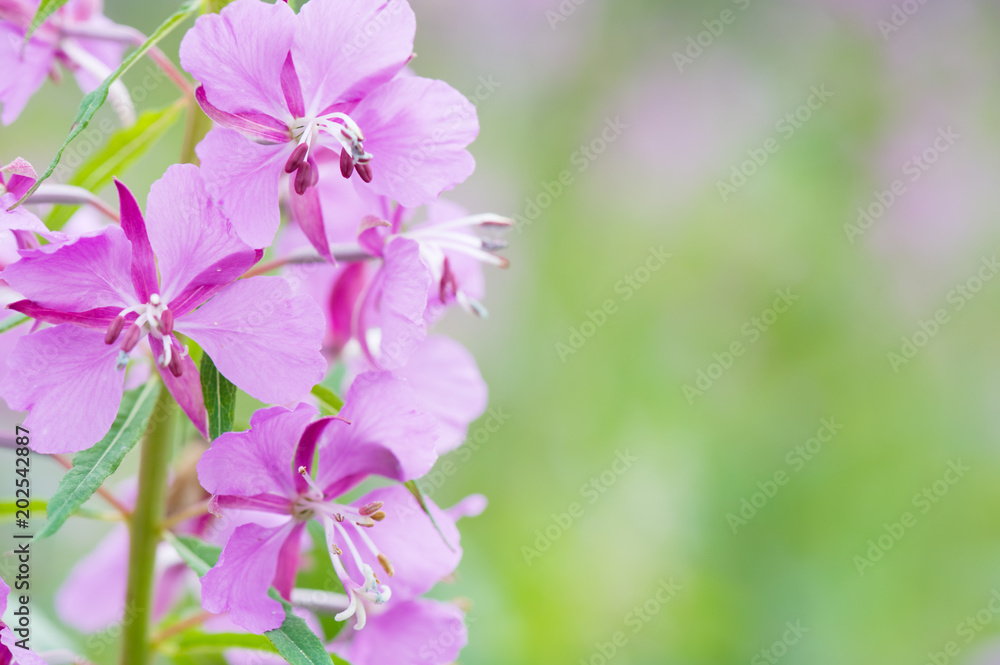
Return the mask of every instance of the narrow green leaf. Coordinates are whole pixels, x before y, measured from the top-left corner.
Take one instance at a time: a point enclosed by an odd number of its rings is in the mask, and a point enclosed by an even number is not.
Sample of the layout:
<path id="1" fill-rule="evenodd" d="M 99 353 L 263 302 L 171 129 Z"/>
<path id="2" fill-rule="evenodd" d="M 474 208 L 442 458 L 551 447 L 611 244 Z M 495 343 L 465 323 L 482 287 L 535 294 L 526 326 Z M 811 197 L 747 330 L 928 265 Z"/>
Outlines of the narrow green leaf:
<path id="1" fill-rule="evenodd" d="M 17 505 L 17 499 L 5 499 L 0 501 L 0 522 L 14 521 L 17 510 L 28 510 L 29 512 L 36 512 L 40 513 L 46 509 L 47 501 L 39 499 L 31 499 L 27 508 L 19 508 Z"/>
<path id="2" fill-rule="evenodd" d="M 153 380 L 140 388 L 127 392 L 123 397 L 119 411 L 111 428 L 102 440 L 91 448 L 76 454 L 73 460 L 73 466 L 63 477 L 55 494 L 49 502 L 47 510 L 48 521 L 36 537 L 40 539 L 55 533 L 62 525 L 101 485 L 118 467 L 125 456 L 141 438 L 153 413 L 161 388 L 160 380 Z"/>
<path id="3" fill-rule="evenodd" d="M 61 7 L 66 4 L 67 0 L 42 0 L 33 18 L 25 37 L 25 41 L 32 35 L 39 26 Z"/>
<path id="4" fill-rule="evenodd" d="M 0 334 L 4 333 L 29 320 L 29 316 L 16 312 L 9 315 L 0 322 Z"/>
<path id="5" fill-rule="evenodd" d="M 65 149 L 87 126 L 97 111 L 106 101 L 111 83 L 117 80 L 137 62 L 145 53 L 168 34 L 190 15 L 197 11 L 205 0 L 187 0 L 178 10 L 164 21 L 148 39 L 128 56 L 117 69 L 94 90 L 83 97 L 80 104 L 69 134 L 45 171 L 28 191 L 13 207 L 22 204 L 26 198 L 32 195 L 42 182 L 50 176 L 58 164 Z"/>
<path id="6" fill-rule="evenodd" d="M 450 550 L 455 551 L 452 545 L 445 536 L 440 527 L 429 510 L 422 492 L 414 479 L 403 483 L 404 485 L 416 499 L 421 508 L 426 514 L 446 545 Z"/>
<path id="7" fill-rule="evenodd" d="M 213 440 L 222 434 L 232 430 L 235 411 L 236 395 L 236 387 L 218 371 L 208 354 L 203 353 L 199 368 L 203 393 L 208 419 L 209 438 Z"/>
<path id="8" fill-rule="evenodd" d="M 119 130 L 113 134 L 103 148 L 87 159 L 77 170 L 69 180 L 68 184 L 78 186 L 95 193 L 110 182 L 111 176 L 119 174 L 161 138 L 174 124 L 186 106 L 186 100 L 182 99 L 168 107 L 143 112 L 134 125 Z M 61 229 L 75 210 L 74 206 L 59 205 L 54 207 L 46 221 L 46 226 L 52 230 Z"/>
<path id="9" fill-rule="evenodd" d="M 321 384 L 317 384 L 311 389 L 311 394 L 318 398 L 321 402 L 320 407 L 325 415 L 336 415 L 344 405 L 344 401 L 331 390 Z"/>
<path id="10" fill-rule="evenodd" d="M 321 640 L 300 617 L 294 614 L 292 606 L 273 588 L 268 591 L 270 596 L 282 604 L 286 616 L 280 628 L 264 633 L 280 654 L 292 665 L 329 665 L 332 661 L 332 656 L 326 650 Z M 192 537 L 180 536 L 167 532 L 165 536 L 185 562 L 201 577 L 205 575 L 216 563 L 222 549 Z"/>
<path id="11" fill-rule="evenodd" d="M 249 649 L 273 653 L 277 653 L 276 649 L 265 636 L 246 633 L 206 633 L 199 631 L 188 631 L 163 646 L 166 651 L 176 654 L 203 653 L 217 653 L 229 649 Z"/>

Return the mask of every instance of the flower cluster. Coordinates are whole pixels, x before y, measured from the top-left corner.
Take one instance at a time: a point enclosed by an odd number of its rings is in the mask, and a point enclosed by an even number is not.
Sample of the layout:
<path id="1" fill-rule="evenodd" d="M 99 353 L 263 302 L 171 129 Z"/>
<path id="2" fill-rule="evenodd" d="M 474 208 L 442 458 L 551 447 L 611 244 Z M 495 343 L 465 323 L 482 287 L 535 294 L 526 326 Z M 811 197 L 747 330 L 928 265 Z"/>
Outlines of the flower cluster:
<path id="1" fill-rule="evenodd" d="M 472 357 L 458 342 L 429 331 L 452 306 L 485 317 L 483 265 L 506 267 L 497 233 L 511 222 L 495 214 L 470 214 L 440 195 L 466 179 L 475 167 L 467 148 L 479 132 L 475 107 L 447 83 L 418 76 L 411 70 L 416 19 L 406 0 L 311 0 L 297 10 L 287 1 L 237 0 L 199 17 L 180 43 L 180 65 L 195 81 L 178 83 L 191 113 L 204 113 L 214 124 L 194 147 L 200 164 L 174 164 L 150 188 L 143 207 L 125 184 L 115 178 L 117 212 L 77 187 L 35 184 L 39 176 L 21 157 L 0 169 L 0 289 L 10 311 L 3 320 L 6 360 L 0 372 L 0 396 L 13 411 L 26 411 L 22 425 L 36 454 L 76 453 L 125 435 L 126 391 L 159 383 L 183 416 L 184 444 L 173 461 L 162 525 L 141 523 L 138 509 L 149 480 L 142 475 L 125 494 L 103 493 L 130 523 L 115 529 L 93 553 L 79 561 L 56 601 L 62 621 L 82 631 L 99 631 L 124 618 L 136 574 L 129 546 L 145 530 L 169 532 L 157 551 L 152 607 L 129 608 L 145 625 L 172 621 L 194 594 L 204 613 L 161 629 L 169 637 L 188 629 L 265 634 L 289 621 L 288 605 L 342 658 L 358 663 L 451 663 L 466 641 L 462 605 L 421 598 L 431 587 L 453 575 L 462 557 L 456 520 L 482 512 L 486 500 L 474 494 L 447 511 L 420 494 L 413 482 L 464 441 L 468 427 L 487 407 L 487 388 Z M 70 0 L 38 18 L 38 0 L 0 1 L 1 121 L 13 123 L 45 78 L 68 68 L 87 92 L 111 75 L 110 96 L 131 101 L 113 72 L 138 32 L 103 17 L 100 0 Z M 218 559 L 199 580 L 172 539 L 183 535 L 220 548 Z M 42 664 L 46 656 L 13 644 L 1 622 L 0 663 Z M 38 217 L 46 203 L 86 204 L 66 226 L 48 226 Z M 323 589 L 303 588 L 301 581 L 323 569 Z M 235 387 L 225 405 L 208 380 Z M 324 635 L 323 617 L 354 627 Z M 427 648 L 429 637 L 443 635 L 448 648 Z M 244 427 L 219 426 L 222 410 Z M 226 654 L 239 663 L 240 648 Z"/>

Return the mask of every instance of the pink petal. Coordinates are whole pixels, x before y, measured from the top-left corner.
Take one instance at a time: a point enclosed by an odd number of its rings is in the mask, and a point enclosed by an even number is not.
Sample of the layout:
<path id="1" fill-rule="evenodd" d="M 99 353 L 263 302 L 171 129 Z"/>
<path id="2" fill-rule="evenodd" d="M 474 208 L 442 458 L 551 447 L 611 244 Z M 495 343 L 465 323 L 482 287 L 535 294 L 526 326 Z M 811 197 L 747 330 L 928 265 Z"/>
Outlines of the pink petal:
<path id="1" fill-rule="evenodd" d="M 280 210 L 278 206 L 278 186 L 285 162 L 292 149 L 292 144 L 261 145 L 230 129 L 216 127 L 209 132 L 196 148 L 205 181 L 212 196 L 220 201 L 226 216 L 231 220 L 239 237 L 253 248 L 264 248 L 271 244 L 280 221 Z"/>
<path id="2" fill-rule="evenodd" d="M 120 180 L 114 179 L 120 200 L 121 228 L 130 242 L 132 250 L 131 271 L 132 282 L 140 302 L 148 302 L 151 294 L 159 292 L 156 262 L 147 232 L 146 224 L 138 205 L 130 190 Z"/>
<path id="3" fill-rule="evenodd" d="M 440 436 L 440 425 L 434 417 L 417 409 L 413 392 L 405 382 L 388 372 L 369 372 L 356 377 L 345 398 L 345 405 L 339 415 L 351 422 L 331 420 L 322 435 L 319 450 L 317 481 L 327 496 L 334 497 L 346 492 L 369 475 L 380 475 L 394 480 L 405 481 L 419 477 L 431 469 L 437 458 L 435 447 Z"/>
<path id="4" fill-rule="evenodd" d="M 418 599 L 397 604 L 390 601 L 391 608 L 383 614 L 371 614 L 364 629 L 360 631 L 342 631 L 332 646 L 333 651 L 353 665 L 381 665 L 386 662 L 395 665 L 441 665 L 457 661 L 460 652 L 467 642 L 467 631 L 464 621 L 464 613 L 455 604 L 425 599 Z"/>
<path id="5" fill-rule="evenodd" d="M 260 634 L 280 627 L 285 615 L 282 605 L 268 596 L 268 590 L 272 584 L 278 567 L 279 555 L 287 539 L 298 524 L 290 518 L 285 525 L 270 528 L 251 523 L 242 525 L 236 529 L 223 550 L 217 565 L 202 578 L 202 605 L 207 611 L 217 614 L 228 611 L 230 620 L 251 632 Z"/>
<path id="6" fill-rule="evenodd" d="M 79 312 L 112 305 L 119 309 L 139 303 L 130 277 L 131 263 L 131 245 L 120 227 L 112 226 L 95 235 L 85 236 L 61 245 L 49 245 L 37 250 L 24 250 L 20 260 L 8 266 L 2 273 L 3 278 L 13 288 L 31 300 L 47 308 Z"/>
<path id="7" fill-rule="evenodd" d="M 204 454 L 198 464 L 198 477 L 203 487 L 212 494 L 251 497 L 261 494 L 269 494 L 284 497 L 296 497 L 295 477 L 292 462 L 300 437 L 317 413 L 315 407 L 300 403 L 293 411 L 282 407 L 274 407 L 258 410 L 251 416 L 250 429 L 243 432 L 229 432 L 218 437 Z"/>
<path id="8" fill-rule="evenodd" d="M 104 344 L 104 333 L 78 328 L 70 323 L 35 332 L 20 339 L 7 359 L 10 371 L 0 384 L 0 393 L 13 410 L 30 411 L 23 426 L 30 431 L 33 450 L 44 453 L 64 453 L 78 451 L 89 447 L 101 439 L 109 430 L 117 413 L 123 391 L 124 369 L 115 369 L 118 346 Z"/>
<path id="9" fill-rule="evenodd" d="M 40 88 L 54 63 L 55 55 L 55 45 L 47 40 L 35 37 L 29 40 L 22 54 L 21 46 L 24 42 L 24 31 L 6 22 L 0 22 L 0 70 L 6 72 L 0 86 L 0 102 L 3 108 L 0 114 L 0 121 L 7 126 L 16 120 L 32 95 Z"/>
<path id="10" fill-rule="evenodd" d="M 230 113 L 261 112 L 285 122 L 292 120 L 281 93 L 280 78 L 282 65 L 291 46 L 296 16 L 284 1 L 270 4 L 254 0 L 238 0 L 226 6 L 219 14 L 206 14 L 197 19 L 193 28 L 187 32 L 180 46 L 181 65 L 205 86 L 208 99 L 214 106 Z"/>
<path id="11" fill-rule="evenodd" d="M 475 107 L 460 93 L 444 82 L 412 76 L 401 76 L 379 87 L 361 101 L 350 114 L 365 133 L 365 149 L 374 156 L 371 163 L 374 177 L 371 183 L 366 185 L 358 178 L 352 178 L 358 188 L 369 188 L 375 193 L 391 198 L 406 207 L 414 207 L 434 201 L 441 192 L 465 180 L 474 171 L 475 161 L 466 148 L 477 136 L 479 129 Z"/>
<path id="12" fill-rule="evenodd" d="M 325 320 L 318 306 L 306 295 L 294 295 L 284 278 L 259 276 L 239 280 L 224 289 L 200 308 L 175 322 L 176 329 L 189 336 L 207 352 L 221 373 L 251 396 L 268 403 L 282 403 L 294 401 L 306 395 L 324 376 L 327 364 L 320 351 L 325 328 Z"/>
<path id="13" fill-rule="evenodd" d="M 55 604 L 60 619 L 81 632 L 98 632 L 121 620 L 124 614 L 129 548 L 129 532 L 126 524 L 119 524 L 112 529 L 93 551 L 78 561 L 56 595 Z"/>
<path id="14" fill-rule="evenodd" d="M 157 369 L 164 383 L 176 401 L 200 433 L 207 438 L 207 414 L 204 404 L 199 370 L 190 357 L 186 357 L 181 361 L 183 369 L 181 376 L 177 377 L 166 367 L 156 363 Z M 162 357 L 164 350 L 164 346 L 162 341 L 151 335 L 147 337 L 154 359 Z"/>
<path id="15" fill-rule="evenodd" d="M 392 78 L 411 58 L 416 24 L 413 12 L 405 0 L 315 0 L 302 6 L 296 25 L 292 53 L 298 78 L 305 94 L 305 109 L 311 114 L 318 114 L 334 104 L 356 101 L 380 84 Z"/>

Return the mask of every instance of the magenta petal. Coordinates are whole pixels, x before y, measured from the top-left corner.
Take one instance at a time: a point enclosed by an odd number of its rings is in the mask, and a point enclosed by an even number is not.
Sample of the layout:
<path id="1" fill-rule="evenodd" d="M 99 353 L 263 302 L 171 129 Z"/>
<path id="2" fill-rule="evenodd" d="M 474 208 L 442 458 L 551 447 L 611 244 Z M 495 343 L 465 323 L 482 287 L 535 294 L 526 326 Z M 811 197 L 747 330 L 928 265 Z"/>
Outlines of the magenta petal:
<path id="1" fill-rule="evenodd" d="M 259 634 L 280 627 L 284 619 L 284 611 L 282 605 L 268 596 L 268 590 L 273 583 L 278 566 L 279 555 L 287 539 L 296 528 L 297 523 L 290 519 L 282 526 L 270 528 L 251 523 L 242 525 L 236 529 L 223 550 L 216 566 L 202 578 L 202 605 L 207 611 L 217 614 L 228 611 L 230 619 L 236 624 L 251 632 Z"/>
<path id="2" fill-rule="evenodd" d="M 146 225 L 138 205 L 130 190 L 115 177 L 114 182 L 117 188 L 120 202 L 121 227 L 132 247 L 131 276 L 135 291 L 141 303 L 148 302 L 151 294 L 160 292 L 157 280 L 156 262 L 146 229 Z"/>
<path id="3" fill-rule="evenodd" d="M 38 38 L 31 38 L 22 52 L 24 41 L 24 31 L 6 22 L 0 22 L 0 68 L 5 74 L 0 85 L 0 102 L 2 109 L 0 121 L 7 126 L 16 120 L 30 98 L 44 82 L 55 61 L 55 43 Z"/>
<path id="4" fill-rule="evenodd" d="M 251 396 L 268 403 L 284 403 L 303 398 L 326 372 L 326 362 L 320 351 L 325 328 L 323 313 L 308 295 L 294 295 L 284 278 L 259 276 L 239 280 L 224 289 L 200 308 L 176 321 L 175 328 L 193 339 L 208 353 L 221 373 Z"/>
<path id="5" fill-rule="evenodd" d="M 353 665 L 382 665 L 387 662 L 396 665 L 442 665 L 457 661 L 460 652 L 467 642 L 467 631 L 462 610 L 454 604 L 425 599 L 417 599 L 397 604 L 393 603 L 385 614 L 370 614 L 365 628 L 360 631 L 342 631 L 331 646 L 333 651 Z"/>
<path id="6" fill-rule="evenodd" d="M 396 371 L 396 375 L 408 380 L 417 399 L 417 405 L 424 411 L 437 417 L 443 424 L 442 437 L 438 444 L 438 453 L 443 454 L 456 448 L 464 441 L 469 424 L 483 413 L 488 403 L 488 389 L 479 371 L 474 358 L 461 344 L 447 337 L 434 335 L 428 337 L 413 354 L 406 365 Z"/>
<path id="7" fill-rule="evenodd" d="M 265 114 L 252 112 L 243 112 L 239 114 L 229 113 L 217 108 L 208 101 L 204 86 L 199 86 L 196 90 L 195 95 L 199 105 L 208 117 L 223 127 L 235 130 L 247 136 L 261 140 L 266 143 L 282 143 L 290 140 L 291 136 L 287 125 Z"/>
<path id="8" fill-rule="evenodd" d="M 130 276 L 131 266 L 131 245 L 120 227 L 112 226 L 95 235 L 85 236 L 61 245 L 48 245 L 38 250 L 22 250 L 22 258 L 4 269 L 2 277 L 13 288 L 27 298 L 46 308 L 80 312 L 107 306 L 122 308 L 138 303 Z"/>
<path id="9" fill-rule="evenodd" d="M 233 130 L 217 127 L 209 132 L 195 149 L 201 161 L 202 174 L 210 192 L 221 203 L 224 213 L 231 221 L 239 237 L 253 248 L 264 248 L 271 244 L 280 221 L 280 211 L 278 203 L 278 188 L 285 162 L 292 149 L 292 144 L 265 145 L 257 144 Z"/>
<path id="10" fill-rule="evenodd" d="M 55 603 L 60 619 L 79 631 L 89 633 L 101 631 L 121 620 L 124 614 L 129 548 L 129 532 L 126 524 L 119 524 L 106 536 L 92 552 L 76 563 L 69 576 L 57 593 Z"/>
<path id="11" fill-rule="evenodd" d="M 292 52 L 298 77 L 305 95 L 306 110 L 313 115 L 338 102 L 354 102 L 382 83 L 392 78 L 411 58 L 416 24 L 413 12 L 406 0 L 390 0 L 383 2 L 368 0 L 314 0 L 301 8 L 296 24 Z"/>
<path id="12" fill-rule="evenodd" d="M 123 393 L 124 369 L 115 369 L 118 347 L 104 344 L 104 333 L 81 329 L 69 323 L 35 332 L 19 339 L 7 361 L 10 370 L 0 384 L 0 393 L 12 409 L 20 411 L 30 410 L 23 426 L 32 432 L 32 450 L 43 453 L 64 453 L 77 451 L 90 447 L 105 435 L 114 421 Z"/>
<path id="13" fill-rule="evenodd" d="M 293 528 L 280 551 L 278 559 L 278 565 L 273 584 L 278 593 L 285 599 L 290 599 L 300 561 L 299 555 L 303 533 L 306 523 L 300 520 Z"/>
<path id="14" fill-rule="evenodd" d="M 184 357 L 182 361 L 183 373 L 177 378 L 167 367 L 163 367 L 157 362 L 157 368 L 164 383 L 176 401 L 200 433 L 207 438 L 207 417 L 201 385 L 199 369 L 189 357 Z M 164 349 L 162 341 L 150 335 L 148 340 L 155 359 L 162 357 Z"/>
<path id="15" fill-rule="evenodd" d="M 67 312 L 42 307 L 36 303 L 28 300 L 21 300 L 8 305 L 9 309 L 20 312 L 37 320 L 55 324 L 64 323 L 72 323 L 78 326 L 97 330 L 106 331 L 111 322 L 118 316 L 120 309 L 113 307 L 107 307 L 81 312 Z M 137 318 L 134 313 L 125 318 L 127 324 Z"/>
<path id="16" fill-rule="evenodd" d="M 398 484 L 373 491 L 351 503 L 356 507 L 374 501 L 383 501 L 386 518 L 366 532 L 381 552 L 387 556 L 395 568 L 395 574 L 389 582 L 393 601 L 400 601 L 415 597 L 427 591 L 438 582 L 454 572 L 460 562 L 462 554 L 458 529 L 450 516 L 429 499 L 425 498 L 429 510 L 434 519 L 434 524 L 408 490 Z"/>
<path id="17" fill-rule="evenodd" d="M 292 463 L 300 437 L 317 413 L 315 407 L 300 403 L 293 411 L 280 406 L 258 410 L 251 416 L 250 429 L 243 432 L 231 432 L 220 435 L 202 456 L 197 468 L 200 483 L 210 494 L 249 497 L 266 494 L 282 497 L 294 497 L 297 493 Z"/>
<path id="18" fill-rule="evenodd" d="M 219 495 L 214 495 L 210 503 L 212 512 L 231 510 L 263 512 L 286 516 L 292 511 L 292 505 L 289 497 L 278 496 L 266 493 L 251 496 Z"/>
<path id="19" fill-rule="evenodd" d="M 465 180 L 474 171 L 475 161 L 466 148 L 477 136 L 479 129 L 475 107 L 460 93 L 444 82 L 412 76 L 400 76 L 378 88 L 360 102 L 350 115 L 365 132 L 365 149 L 374 156 L 371 164 L 374 174 L 374 180 L 366 186 L 359 177 L 354 185 L 393 199 L 406 207 L 414 207 L 434 201 L 441 192 Z"/>
<path id="20" fill-rule="evenodd" d="M 281 71 L 281 88 L 288 108 L 293 116 L 297 118 L 305 117 L 305 110 L 301 86 L 296 71 L 291 51 L 287 55 Z"/>
<path id="21" fill-rule="evenodd" d="M 301 195 L 296 192 L 291 178 L 289 184 L 289 201 L 293 217 L 297 222 L 306 237 L 320 255 L 332 264 L 337 264 L 331 252 L 330 245 L 326 235 L 323 213 L 320 203 L 320 197 L 316 187 L 309 187 Z"/>
<path id="22" fill-rule="evenodd" d="M 370 289 L 363 306 L 360 336 L 369 328 L 379 328 L 381 333 L 378 351 L 369 354 L 373 363 L 381 369 L 393 369 L 403 366 L 408 360 L 413 351 L 426 337 L 426 325 L 424 317 L 427 301 L 427 293 L 432 281 L 431 273 L 421 259 L 419 245 L 416 241 L 403 237 L 396 237 L 384 249 L 384 265 Z M 363 337 L 361 341 L 367 348 L 367 338 Z"/>
<path id="23" fill-rule="evenodd" d="M 339 352 L 348 342 L 351 338 L 353 333 L 353 317 L 358 298 L 367 282 L 368 271 L 364 262 L 348 263 L 337 277 L 329 296 L 327 310 L 328 323 L 334 353 Z"/>
<path id="24" fill-rule="evenodd" d="M 188 31 L 180 46 L 181 65 L 205 86 L 208 98 L 214 106 L 230 113 L 249 111 L 261 112 L 286 122 L 292 119 L 284 102 L 280 86 L 281 68 L 292 42 L 296 16 L 285 2 L 270 4 L 253 0 L 241 0 L 228 5 L 218 14 L 206 14 L 197 19 L 193 28 Z"/>
<path id="25" fill-rule="evenodd" d="M 331 419 L 322 436 L 319 451 L 317 482 L 327 496 L 335 497 L 349 490 L 368 475 L 375 474 L 399 481 L 405 481 L 419 477 L 431 469 L 437 458 L 435 447 L 440 436 L 440 426 L 435 418 L 417 409 L 415 397 L 406 382 L 387 372 L 367 372 L 356 377 L 345 398 L 345 405 L 339 414 L 351 423 Z"/>
<path id="26" fill-rule="evenodd" d="M 189 164 L 171 166 L 162 177 L 151 186 L 147 204 L 149 238 L 158 259 L 161 278 L 161 297 L 170 304 L 186 291 L 196 289 L 206 299 L 223 286 L 238 278 L 256 262 L 257 253 L 240 239 L 218 206 L 210 198 L 199 168 Z M 187 307 L 174 312 L 178 317 L 203 301 L 189 303 Z"/>

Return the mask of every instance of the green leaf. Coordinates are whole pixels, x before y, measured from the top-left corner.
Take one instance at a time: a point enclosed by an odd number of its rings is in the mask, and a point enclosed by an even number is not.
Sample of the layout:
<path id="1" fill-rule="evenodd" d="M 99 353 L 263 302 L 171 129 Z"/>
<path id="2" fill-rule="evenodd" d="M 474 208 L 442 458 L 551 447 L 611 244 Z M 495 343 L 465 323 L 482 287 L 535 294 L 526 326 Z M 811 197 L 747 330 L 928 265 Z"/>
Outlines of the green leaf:
<path id="1" fill-rule="evenodd" d="M 236 387 L 218 371 L 208 354 L 204 352 L 200 364 L 200 370 L 202 389 L 208 417 L 209 439 L 213 440 L 222 434 L 232 430 L 235 411 L 236 395 Z"/>
<path id="2" fill-rule="evenodd" d="M 28 191 L 13 207 L 19 205 L 32 195 L 42 182 L 50 176 L 58 164 L 65 149 L 88 125 L 90 121 L 107 99 L 110 85 L 117 80 L 127 71 L 150 49 L 199 8 L 205 0 L 186 0 L 182 6 L 162 23 L 145 42 L 125 58 L 121 65 L 94 90 L 82 98 L 70 132 L 45 171 Z"/>
<path id="3" fill-rule="evenodd" d="M 153 380 L 141 387 L 124 394 L 119 411 L 111 428 L 102 440 L 91 448 L 75 455 L 72 468 L 64 475 L 55 494 L 49 502 L 47 510 L 48 522 L 37 535 L 38 539 L 54 534 L 62 525 L 101 485 L 118 467 L 125 456 L 141 438 L 153 413 L 162 385 L 159 380 Z"/>
<path id="4" fill-rule="evenodd" d="M 199 631 L 189 631 L 182 634 L 162 647 L 169 653 L 178 654 L 201 653 L 216 653 L 235 648 L 256 650 L 277 653 L 276 649 L 265 636 L 246 633 L 206 633 Z"/>
<path id="5" fill-rule="evenodd" d="M 419 505 L 428 517 L 435 528 L 438 532 L 446 546 L 451 550 L 455 551 L 453 546 L 447 539 L 429 510 L 424 497 L 422 491 L 414 480 L 410 480 L 403 484 L 417 500 Z"/>
<path id="6" fill-rule="evenodd" d="M 26 41 L 44 21 L 67 2 L 67 0 L 42 0 L 33 18 L 25 37 Z"/>
<path id="7" fill-rule="evenodd" d="M 318 398 L 321 402 L 320 407 L 325 415 L 336 415 L 344 405 L 343 400 L 339 397 L 330 389 L 320 384 L 316 384 L 311 390 L 311 394 Z"/>
<path id="8" fill-rule="evenodd" d="M 5 499 L 0 501 L 0 522 L 14 521 L 17 510 L 27 510 L 30 512 L 40 512 L 45 510 L 47 503 L 45 500 L 37 499 L 30 500 L 27 509 L 19 508 L 16 503 L 17 499 Z"/>
<path id="9" fill-rule="evenodd" d="M 68 184 L 78 186 L 95 193 L 108 183 L 113 175 L 119 174 L 161 138 L 174 124 L 186 106 L 186 100 L 182 99 L 172 105 L 159 110 L 149 110 L 142 113 L 134 125 L 116 131 L 102 148 L 83 163 L 69 180 Z M 54 207 L 46 221 L 46 226 L 52 230 L 61 229 L 73 213 L 75 206 L 59 205 Z"/>
<path id="10" fill-rule="evenodd" d="M 21 313 L 15 312 L 5 318 L 0 324 L 0 333 L 4 333 L 29 320 L 29 317 Z"/>
<path id="11" fill-rule="evenodd" d="M 280 654 L 292 665 L 328 665 L 333 660 L 320 639 L 301 618 L 294 614 L 292 606 L 273 588 L 269 590 L 270 597 L 281 603 L 285 611 L 286 616 L 280 628 L 264 633 Z M 192 537 L 180 536 L 167 532 L 164 537 L 171 543 L 182 558 L 201 578 L 216 564 L 222 549 Z"/>

